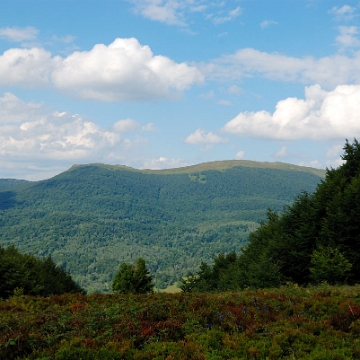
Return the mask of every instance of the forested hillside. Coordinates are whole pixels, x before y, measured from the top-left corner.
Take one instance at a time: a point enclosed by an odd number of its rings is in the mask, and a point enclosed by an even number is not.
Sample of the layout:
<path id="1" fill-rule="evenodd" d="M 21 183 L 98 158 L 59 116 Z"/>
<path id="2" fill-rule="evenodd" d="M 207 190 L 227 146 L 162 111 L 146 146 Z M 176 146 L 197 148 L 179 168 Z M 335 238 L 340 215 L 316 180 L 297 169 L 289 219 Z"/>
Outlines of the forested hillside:
<path id="1" fill-rule="evenodd" d="M 37 182 L 23 182 L 0 190 L 0 245 L 14 244 L 21 252 L 44 256 L 51 255 L 55 262 L 71 273 L 80 286 L 90 291 L 109 291 L 113 277 L 122 262 L 133 262 L 140 257 L 144 258 L 154 278 L 157 287 L 164 287 L 197 268 L 201 260 L 209 261 L 222 252 L 238 251 L 248 239 L 249 232 L 257 228 L 260 221 L 266 218 L 266 209 L 280 210 L 293 199 L 295 195 L 304 190 L 313 192 L 320 180 L 321 171 L 284 164 L 273 164 L 233 161 L 205 164 L 187 168 L 159 171 L 142 171 L 120 166 L 110 166 L 98 164 L 77 166 L 51 179 Z"/>
<path id="2" fill-rule="evenodd" d="M 353 284 L 360 283 L 360 143 L 355 139 L 352 144 L 347 141 L 344 147 L 343 164 L 335 169 L 327 169 L 326 177 L 318 186 L 315 192 L 311 194 L 305 192 L 298 195 L 293 204 L 280 213 L 269 211 L 267 215 L 267 220 L 255 231 L 250 234 L 248 245 L 239 255 L 232 253 L 225 255 L 221 254 L 215 258 L 214 266 L 202 262 L 199 272 L 194 276 L 184 280 L 183 289 L 187 291 L 205 292 L 214 291 L 236 290 L 248 287 L 260 288 L 278 286 L 287 282 L 293 282 L 301 285 L 314 284 L 325 282 L 332 284 Z"/>

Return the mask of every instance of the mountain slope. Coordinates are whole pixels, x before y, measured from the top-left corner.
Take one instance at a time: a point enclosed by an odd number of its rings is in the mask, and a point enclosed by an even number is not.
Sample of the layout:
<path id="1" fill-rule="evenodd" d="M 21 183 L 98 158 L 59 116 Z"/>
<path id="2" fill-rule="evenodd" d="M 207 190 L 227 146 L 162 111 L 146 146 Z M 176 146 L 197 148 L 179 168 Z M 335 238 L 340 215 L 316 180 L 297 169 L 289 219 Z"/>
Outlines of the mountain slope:
<path id="1" fill-rule="evenodd" d="M 134 261 L 140 256 L 144 258 L 155 278 L 158 287 L 164 286 L 197 267 L 201 260 L 209 261 L 220 252 L 238 251 L 247 240 L 249 232 L 257 227 L 259 222 L 264 219 L 267 208 L 279 210 L 291 202 L 294 196 L 304 190 L 313 192 L 325 171 L 278 163 L 261 163 L 237 161 L 202 164 L 184 168 L 158 171 L 150 170 L 138 170 L 122 166 L 113 166 L 101 164 L 78 165 L 49 180 L 29 183 L 0 192 L 0 245 L 14 243 L 20 251 L 43 255 L 51 254 L 54 260 L 71 272 L 80 285 L 90 291 L 105 291 L 111 287 L 111 281 L 121 262 Z"/>

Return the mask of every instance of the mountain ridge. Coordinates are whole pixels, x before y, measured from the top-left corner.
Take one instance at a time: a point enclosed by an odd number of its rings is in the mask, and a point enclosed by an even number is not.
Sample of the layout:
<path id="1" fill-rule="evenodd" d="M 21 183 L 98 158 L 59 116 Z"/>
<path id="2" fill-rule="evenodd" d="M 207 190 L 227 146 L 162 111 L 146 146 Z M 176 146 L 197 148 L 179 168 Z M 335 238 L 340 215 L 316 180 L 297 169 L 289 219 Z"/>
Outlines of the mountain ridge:
<path id="1" fill-rule="evenodd" d="M 201 261 L 210 261 L 221 252 L 239 251 L 246 243 L 249 235 L 266 216 L 267 208 L 280 211 L 292 202 L 294 197 L 302 191 L 314 191 L 322 178 L 310 168 L 299 168 L 290 164 L 232 161 L 207 163 L 174 170 L 138 170 L 127 167 L 102 164 L 75 165 L 68 170 L 46 180 L 24 183 L 9 189 L 0 189 L 0 246 L 13 244 L 22 252 L 43 256 L 51 255 L 58 265 L 70 271 L 81 287 L 91 291 L 109 292 L 113 276 L 122 262 L 134 262 L 139 257 L 144 257 L 159 289 L 165 287 L 197 268 Z M 233 166 L 244 163 L 250 166 Z"/>

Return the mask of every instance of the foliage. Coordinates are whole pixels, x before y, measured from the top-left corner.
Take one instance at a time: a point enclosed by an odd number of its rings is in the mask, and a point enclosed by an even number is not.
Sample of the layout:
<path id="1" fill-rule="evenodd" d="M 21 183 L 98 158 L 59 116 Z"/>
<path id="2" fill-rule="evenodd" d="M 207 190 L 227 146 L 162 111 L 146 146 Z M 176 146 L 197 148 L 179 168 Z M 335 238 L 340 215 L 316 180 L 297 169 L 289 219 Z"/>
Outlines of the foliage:
<path id="1" fill-rule="evenodd" d="M 346 258 L 341 254 L 337 248 L 333 248 L 329 247 L 325 248 L 321 246 L 313 252 L 311 258 L 311 264 L 310 269 L 311 276 L 316 283 L 324 281 L 328 282 L 332 284 L 340 283 L 344 283 L 350 271 L 352 266 Z"/>
<path id="2" fill-rule="evenodd" d="M 264 287 L 278 286 L 289 281 L 304 285 L 312 282 L 316 283 L 325 281 L 332 284 L 337 283 L 351 283 L 360 283 L 360 144 L 355 139 L 352 144 L 346 141 L 343 158 L 345 162 L 338 169 L 327 169 L 326 178 L 318 186 L 315 192 L 311 194 L 304 192 L 297 196 L 293 204 L 285 208 L 282 215 L 270 210 L 267 215 L 268 221 L 262 224 L 257 230 L 250 234 L 248 245 L 242 252 L 230 270 L 224 269 L 222 276 L 233 276 L 237 283 L 229 282 L 228 290 L 249 287 L 259 288 Z M 217 279 L 218 275 L 215 266 L 207 269 L 206 273 L 198 272 L 193 280 L 191 291 L 215 291 L 210 279 Z M 209 285 L 204 287 L 204 278 Z"/>
<path id="3" fill-rule="evenodd" d="M 153 292 L 154 285 L 152 282 L 152 278 L 149 272 L 146 268 L 145 259 L 139 258 L 136 263 L 136 267 L 132 264 L 125 263 L 121 264 L 121 266 L 113 281 L 112 290 L 117 293 L 126 294 L 136 293 L 139 294 L 145 294 Z"/>
<path id="4" fill-rule="evenodd" d="M 21 254 L 12 244 L 6 248 L 0 247 L 0 298 L 6 299 L 13 295 L 17 297 L 23 295 L 36 295 L 47 296 L 57 294 L 59 295 L 68 292 L 72 293 L 81 292 L 85 292 L 73 280 L 68 272 L 56 266 L 50 256 L 42 260 L 32 255 Z"/>
<path id="5" fill-rule="evenodd" d="M 281 288 L 218 294 L 194 294 L 190 293 L 137 295 L 114 295 L 94 294 L 86 296 L 79 294 L 68 294 L 46 298 L 26 296 L 13 297 L 0 303 L 0 359 L 46 359 L 50 360 L 69 359 L 183 359 L 304 359 L 308 360 L 323 359 L 358 359 L 360 355 L 360 287 L 322 285 L 304 288 L 289 285 Z"/>
<path id="6" fill-rule="evenodd" d="M 139 257 L 144 258 L 158 288 L 163 288 L 179 280 L 180 276 L 197 270 L 201 261 L 210 262 L 219 253 L 238 252 L 247 241 L 250 232 L 256 229 L 260 221 L 265 218 L 268 206 L 278 211 L 291 202 L 295 194 L 303 190 L 313 191 L 320 180 L 313 170 L 284 164 L 263 164 L 252 162 L 219 162 L 215 164 L 203 164 L 194 167 L 161 171 L 137 171 L 130 168 L 97 164 L 78 166 L 48 180 L 33 182 L 0 181 L 0 242 L 2 246 L 15 245 L 20 251 L 42 257 L 50 255 L 56 264 L 71 272 L 75 280 L 89 292 L 111 292 L 111 283 L 122 262 L 132 263 Z"/>

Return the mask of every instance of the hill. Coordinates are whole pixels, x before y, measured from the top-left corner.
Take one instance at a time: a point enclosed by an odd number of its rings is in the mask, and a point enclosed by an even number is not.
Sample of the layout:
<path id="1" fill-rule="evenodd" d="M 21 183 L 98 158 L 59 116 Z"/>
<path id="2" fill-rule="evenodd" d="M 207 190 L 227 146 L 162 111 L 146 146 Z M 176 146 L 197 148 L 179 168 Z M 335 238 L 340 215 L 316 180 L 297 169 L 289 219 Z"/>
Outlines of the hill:
<path id="1" fill-rule="evenodd" d="M 305 190 L 313 193 L 325 171 L 279 163 L 260 163 L 244 161 L 228 161 L 208 163 L 172 170 L 138 170 L 118 165 L 114 166 L 102 164 L 76 165 L 67 171 L 47 180 L 36 182 L 28 182 L 0 191 L 0 245 L 5 246 L 12 243 L 22 252 L 43 256 L 51 255 L 57 264 L 69 271 L 82 287 L 90 291 L 109 291 L 115 273 L 122 262 L 133 262 L 139 257 L 143 257 L 152 273 L 158 288 L 164 287 L 197 268 L 201 260 L 209 261 L 220 252 L 238 251 L 248 239 L 249 232 L 257 228 L 261 220 L 265 219 L 267 209 L 280 210 L 292 201 L 295 195 Z"/>

